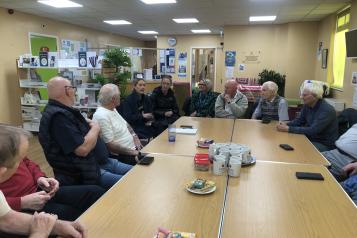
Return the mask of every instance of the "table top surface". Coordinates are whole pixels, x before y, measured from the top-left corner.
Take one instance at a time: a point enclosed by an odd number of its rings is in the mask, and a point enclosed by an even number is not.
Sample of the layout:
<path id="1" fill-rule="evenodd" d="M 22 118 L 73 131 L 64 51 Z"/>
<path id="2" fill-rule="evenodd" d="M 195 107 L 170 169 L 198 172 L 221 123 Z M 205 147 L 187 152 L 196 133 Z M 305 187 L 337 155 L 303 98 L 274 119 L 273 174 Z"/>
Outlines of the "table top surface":
<path id="1" fill-rule="evenodd" d="M 194 127 L 198 129 L 196 135 L 176 134 L 176 142 L 168 142 L 168 134 L 167 130 L 166 130 L 144 147 L 141 151 L 145 153 L 157 153 L 177 155 L 192 156 L 198 153 L 208 153 L 208 149 L 202 148 L 198 148 L 196 144 L 197 140 L 203 138 L 207 138 L 214 139 L 215 142 L 220 143 L 230 142 L 233 130 L 234 120 L 228 119 L 210 118 L 188 117 L 181 117 L 174 123 L 178 129 L 182 125 L 189 125 Z"/>
<path id="2" fill-rule="evenodd" d="M 222 238 L 235 237 L 294 237 L 298 238 L 305 237 L 357 237 L 357 216 L 356 207 L 324 166 L 300 164 L 292 164 L 258 161 L 256 165 L 242 168 L 240 178 L 229 178 L 227 197 L 222 234 Z M 325 181 L 298 180 L 295 175 L 297 171 L 322 173 Z"/>
<path id="3" fill-rule="evenodd" d="M 156 233 L 158 227 L 163 227 L 171 230 L 191 232 L 195 233 L 199 237 L 217 237 L 219 229 L 227 180 L 227 176 L 214 176 L 209 172 L 196 171 L 193 167 L 193 158 L 181 156 L 155 155 L 155 161 L 149 166 L 136 166 L 112 188 L 97 202 L 78 219 L 89 228 L 89 237 L 153 237 Z M 215 192 L 207 195 L 196 195 L 186 191 L 185 187 L 187 183 L 196 178 L 203 178 L 215 181 L 217 188 Z"/>
<path id="4" fill-rule="evenodd" d="M 251 148 L 252 154 L 258 160 L 283 162 L 292 163 L 314 164 L 329 165 L 329 163 L 304 135 L 281 132 L 277 131 L 276 126 L 277 122 L 273 121 L 267 125 L 258 120 L 251 120 L 239 119 L 235 120 L 233 136 L 232 137 L 232 142 L 247 145 Z M 286 151 L 279 147 L 280 144 L 288 144 L 295 149 L 292 151 Z"/>

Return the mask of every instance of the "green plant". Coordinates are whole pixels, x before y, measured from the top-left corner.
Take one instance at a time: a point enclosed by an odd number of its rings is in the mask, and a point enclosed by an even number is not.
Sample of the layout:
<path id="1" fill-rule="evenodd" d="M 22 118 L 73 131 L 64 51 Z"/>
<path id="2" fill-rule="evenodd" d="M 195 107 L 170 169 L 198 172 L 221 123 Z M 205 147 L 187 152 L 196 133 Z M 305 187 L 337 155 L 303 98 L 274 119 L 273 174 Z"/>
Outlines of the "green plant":
<path id="1" fill-rule="evenodd" d="M 274 71 L 275 70 L 270 70 L 264 69 L 258 76 L 259 84 L 261 85 L 266 82 L 268 81 L 272 81 L 276 83 L 278 85 L 279 89 L 278 88 L 278 93 L 280 96 L 284 96 L 285 86 L 286 75 L 283 75 L 279 73 Z"/>
<path id="2" fill-rule="evenodd" d="M 109 80 L 105 77 L 103 76 L 105 75 L 100 74 L 96 74 L 95 77 L 95 81 L 100 84 L 103 85 L 109 82 Z"/>
<path id="3" fill-rule="evenodd" d="M 104 59 L 105 63 L 109 65 L 109 67 L 115 67 L 117 73 L 119 71 L 119 67 L 129 67 L 131 66 L 131 62 L 130 58 L 125 50 L 120 48 L 109 48 L 111 49 L 107 49 L 104 54 Z"/>
<path id="4" fill-rule="evenodd" d="M 129 78 L 130 79 L 131 78 L 131 74 L 130 69 L 127 68 L 131 66 L 131 62 L 130 58 L 125 50 L 120 48 L 110 48 L 105 51 L 104 56 L 104 63 L 107 67 L 111 67 L 115 68 L 115 73 L 112 74 L 108 76 L 108 82 L 111 83 L 118 85 L 119 88 L 121 93 L 121 98 L 125 98 L 127 96 L 126 87 Z"/>

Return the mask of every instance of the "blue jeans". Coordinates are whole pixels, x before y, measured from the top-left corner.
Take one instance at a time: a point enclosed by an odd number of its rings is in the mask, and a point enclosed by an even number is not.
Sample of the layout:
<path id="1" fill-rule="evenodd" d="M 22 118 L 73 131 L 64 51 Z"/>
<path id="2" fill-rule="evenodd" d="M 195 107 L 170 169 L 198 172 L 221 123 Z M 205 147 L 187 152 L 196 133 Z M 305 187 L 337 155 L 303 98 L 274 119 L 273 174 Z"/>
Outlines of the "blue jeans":
<path id="1" fill-rule="evenodd" d="M 104 164 L 100 165 L 101 178 L 100 179 L 100 186 L 106 189 L 108 189 L 112 187 L 115 183 L 121 179 L 123 175 L 127 173 L 132 167 L 131 165 L 126 164 L 122 163 L 117 160 L 110 158 L 108 158 L 108 162 Z"/>
<path id="2" fill-rule="evenodd" d="M 341 183 L 342 186 L 346 192 L 352 199 L 357 205 L 357 174 L 355 175 L 353 175 Z"/>

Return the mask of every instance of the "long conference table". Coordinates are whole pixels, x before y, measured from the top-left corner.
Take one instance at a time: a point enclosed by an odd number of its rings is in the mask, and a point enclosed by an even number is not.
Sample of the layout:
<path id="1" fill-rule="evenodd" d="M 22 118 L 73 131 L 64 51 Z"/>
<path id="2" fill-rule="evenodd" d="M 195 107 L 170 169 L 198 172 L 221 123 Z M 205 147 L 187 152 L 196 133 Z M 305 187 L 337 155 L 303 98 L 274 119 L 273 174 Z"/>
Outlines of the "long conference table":
<path id="1" fill-rule="evenodd" d="M 78 219 L 88 227 L 89 237 L 154 237 L 159 226 L 172 230 L 192 232 L 199 238 L 223 237 L 228 238 L 243 237 L 357 237 L 357 210 L 355 205 L 328 171 L 326 167 L 328 163 L 323 157 L 304 136 L 277 132 L 274 122 L 266 125 L 254 120 L 239 120 L 182 117 L 175 123 L 178 127 L 182 125 L 191 125 L 199 131 L 194 135 L 177 135 L 175 143 L 168 142 L 166 130 L 141 151 L 155 155 L 155 161 L 149 166 L 136 166 Z M 203 152 L 207 153 L 207 149 L 196 148 L 196 142 L 200 137 L 213 139 L 218 142 L 247 144 L 252 150 L 252 154 L 257 160 L 255 165 L 242 168 L 240 177 L 216 176 L 209 172 L 194 170 L 193 154 Z M 217 184 L 217 191 L 208 195 L 194 195 L 185 190 L 186 183 L 196 178 L 202 178 L 212 180 Z M 322 173 L 325 181 L 299 180 L 294 176 L 297 171 Z M 295 151 L 284 151 L 277 146 L 282 143 L 291 144 Z"/>

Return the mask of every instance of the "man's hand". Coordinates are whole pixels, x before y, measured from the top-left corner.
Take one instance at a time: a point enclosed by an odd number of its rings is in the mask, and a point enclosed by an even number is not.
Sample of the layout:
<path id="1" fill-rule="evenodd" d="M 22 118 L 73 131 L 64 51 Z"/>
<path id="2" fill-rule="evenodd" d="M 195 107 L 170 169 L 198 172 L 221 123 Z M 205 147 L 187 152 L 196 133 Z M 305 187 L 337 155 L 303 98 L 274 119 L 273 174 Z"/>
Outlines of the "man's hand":
<path id="1" fill-rule="evenodd" d="M 37 184 L 38 186 L 45 191 L 52 197 L 54 196 L 54 194 L 58 191 L 59 187 L 59 183 L 56 179 L 52 178 L 50 178 L 40 177 L 39 179 L 38 177 Z"/>
<path id="2" fill-rule="evenodd" d="M 287 132 L 289 131 L 289 127 L 286 122 L 279 122 L 277 125 L 277 130 L 283 132 Z"/>
<path id="3" fill-rule="evenodd" d="M 224 95 L 224 99 L 226 103 L 230 101 L 231 99 L 230 95 L 226 94 Z"/>
<path id="4" fill-rule="evenodd" d="M 21 197 L 21 208 L 24 209 L 39 210 L 43 209 L 43 208 L 47 201 L 51 199 L 51 196 L 44 191 L 42 191 L 34 193 Z"/>
<path id="5" fill-rule="evenodd" d="M 136 134 L 135 136 L 133 136 L 134 143 L 136 148 L 138 149 L 136 150 L 141 150 L 143 147 L 143 145 L 142 145 L 140 140 Z"/>
<path id="6" fill-rule="evenodd" d="M 151 113 L 142 113 L 142 116 L 146 119 L 153 119 L 153 114 Z"/>
<path id="7" fill-rule="evenodd" d="M 170 117 L 174 114 L 173 113 L 172 111 L 168 111 L 164 113 L 165 117 Z"/>
<path id="8" fill-rule="evenodd" d="M 86 229 L 79 221 L 71 222 L 59 220 L 56 223 L 54 228 L 53 231 L 54 234 L 59 235 L 63 237 L 80 238 L 87 238 L 87 231 Z"/>
<path id="9" fill-rule="evenodd" d="M 356 162 L 349 164 L 342 168 L 342 169 L 346 174 L 346 175 L 350 176 L 356 174 L 357 174 L 357 162 Z"/>
<path id="10" fill-rule="evenodd" d="M 32 218 L 30 229 L 30 237 L 28 238 L 47 238 L 50 234 L 58 218 L 57 215 L 49 214 L 43 212 L 39 213 L 35 212 Z"/>

